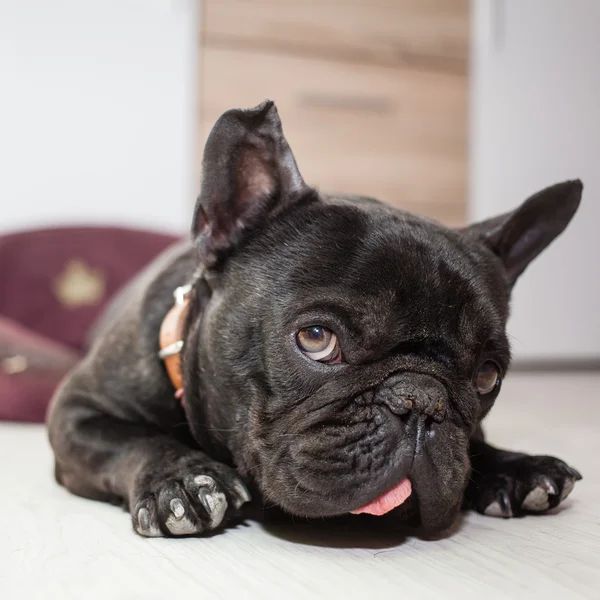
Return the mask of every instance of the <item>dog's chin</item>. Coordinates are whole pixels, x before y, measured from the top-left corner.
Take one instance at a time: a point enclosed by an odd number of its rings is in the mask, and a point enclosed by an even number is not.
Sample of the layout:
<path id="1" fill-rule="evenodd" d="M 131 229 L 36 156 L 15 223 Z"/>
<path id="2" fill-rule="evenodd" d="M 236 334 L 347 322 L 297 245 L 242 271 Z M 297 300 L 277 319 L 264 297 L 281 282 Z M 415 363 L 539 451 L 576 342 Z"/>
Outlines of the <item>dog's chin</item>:
<path id="1" fill-rule="evenodd" d="M 310 490 L 297 484 L 277 494 L 269 493 L 264 495 L 268 502 L 276 505 L 285 512 L 296 517 L 310 519 L 330 518 L 351 515 L 357 518 L 378 518 L 402 526 L 419 527 L 429 533 L 439 533 L 451 527 L 460 510 L 463 489 L 455 489 L 450 494 L 448 490 L 436 492 L 431 482 L 427 485 L 427 492 L 434 494 L 434 499 L 420 498 L 415 485 L 407 477 L 401 477 L 398 482 L 380 493 L 381 485 L 372 486 L 372 491 L 365 490 L 364 486 L 332 488 L 330 483 L 324 486 L 324 492 Z M 449 498 L 446 502 L 440 504 L 440 497 Z"/>

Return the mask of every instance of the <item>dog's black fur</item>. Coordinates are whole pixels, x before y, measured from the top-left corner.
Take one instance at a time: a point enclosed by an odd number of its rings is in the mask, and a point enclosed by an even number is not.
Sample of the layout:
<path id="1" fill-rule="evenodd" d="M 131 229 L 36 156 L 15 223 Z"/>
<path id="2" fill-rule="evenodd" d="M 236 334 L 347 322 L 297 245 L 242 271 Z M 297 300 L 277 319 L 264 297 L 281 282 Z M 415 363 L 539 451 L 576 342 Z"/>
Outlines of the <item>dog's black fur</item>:
<path id="1" fill-rule="evenodd" d="M 131 512 L 135 530 L 144 535 L 184 535 L 208 532 L 220 526 L 250 498 L 244 481 L 259 499 L 300 517 L 338 516 L 360 508 L 408 476 L 414 489 L 410 500 L 395 511 L 400 520 L 418 517 L 423 527 L 433 532 L 448 527 L 462 506 L 506 517 L 553 508 L 567 495 L 580 475 L 560 460 L 501 451 L 484 443 L 480 423 L 492 406 L 501 386 L 482 396 L 475 387 L 481 364 L 493 360 L 503 377 L 511 362 L 506 327 L 512 285 L 530 262 L 567 226 L 579 204 L 582 188 L 580 181 L 563 182 L 537 193 L 512 213 L 457 231 L 365 198 L 320 195 L 304 183 L 283 134 L 275 106 L 267 101 L 255 109 L 227 111 L 216 124 L 206 145 L 202 189 L 193 220 L 191 241 L 170 250 L 123 293 L 100 326 L 89 354 L 57 391 L 49 415 L 50 438 L 56 457 L 56 479 L 76 495 L 126 504 Z M 173 301 L 173 290 L 191 280 L 201 263 L 207 273 L 195 282 L 183 353 L 185 408 L 178 402 L 158 354 L 158 330 Z M 343 361 L 328 365 L 310 359 L 297 348 L 296 333 L 315 324 L 336 333 Z"/>

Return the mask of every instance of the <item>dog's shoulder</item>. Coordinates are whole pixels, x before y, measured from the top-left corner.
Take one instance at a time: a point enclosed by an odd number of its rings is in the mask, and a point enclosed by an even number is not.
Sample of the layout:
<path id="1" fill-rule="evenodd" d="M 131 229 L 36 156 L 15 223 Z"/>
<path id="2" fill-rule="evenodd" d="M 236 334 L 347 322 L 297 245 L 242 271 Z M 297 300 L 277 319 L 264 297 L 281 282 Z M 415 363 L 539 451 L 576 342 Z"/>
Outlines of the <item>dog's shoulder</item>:
<path id="1" fill-rule="evenodd" d="M 68 397 L 87 396 L 93 404 L 100 402 L 102 411 L 132 420 L 144 420 L 163 425 L 177 416 L 176 403 L 165 403 L 165 398 L 174 395 L 171 385 L 158 357 L 159 344 L 158 337 L 162 321 L 173 302 L 173 292 L 175 288 L 186 283 L 192 276 L 197 266 L 196 252 L 192 242 L 181 242 L 166 250 L 160 255 L 114 297 L 111 303 L 92 331 L 93 340 L 85 357 L 63 383 L 55 398 L 54 405 L 60 402 L 59 396 Z"/>

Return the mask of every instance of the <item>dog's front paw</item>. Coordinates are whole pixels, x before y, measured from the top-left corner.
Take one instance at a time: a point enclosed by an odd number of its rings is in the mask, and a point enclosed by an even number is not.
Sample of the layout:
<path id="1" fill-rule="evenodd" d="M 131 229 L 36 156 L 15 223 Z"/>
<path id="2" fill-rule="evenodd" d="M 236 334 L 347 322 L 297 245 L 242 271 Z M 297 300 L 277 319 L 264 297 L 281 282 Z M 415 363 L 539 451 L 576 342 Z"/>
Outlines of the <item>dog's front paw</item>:
<path id="1" fill-rule="evenodd" d="M 559 505 L 573 490 L 575 482 L 582 479 L 581 473 L 557 458 L 546 456 L 529 456 L 525 455 L 497 465 L 489 472 L 473 472 L 466 494 L 467 505 L 486 515 L 505 518 L 520 516 L 530 513 L 542 513 Z"/>
<path id="2" fill-rule="evenodd" d="M 185 457 L 171 465 L 151 467 L 142 473 L 138 478 L 130 504 L 133 526 L 136 532 L 147 537 L 196 535 L 208 533 L 225 524 L 226 518 L 250 500 L 250 495 L 245 485 L 232 469 L 224 465 L 201 458 Z"/>

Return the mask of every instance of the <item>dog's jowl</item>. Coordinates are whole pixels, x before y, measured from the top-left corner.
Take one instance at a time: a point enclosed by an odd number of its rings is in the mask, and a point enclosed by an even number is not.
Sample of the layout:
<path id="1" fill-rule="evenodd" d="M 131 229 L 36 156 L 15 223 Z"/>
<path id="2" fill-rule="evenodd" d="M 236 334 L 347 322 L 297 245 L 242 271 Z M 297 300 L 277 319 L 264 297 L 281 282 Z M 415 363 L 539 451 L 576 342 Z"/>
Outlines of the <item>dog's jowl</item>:
<path id="1" fill-rule="evenodd" d="M 446 529 L 463 507 L 490 515 L 508 517 L 547 511 L 565 499 L 581 475 L 559 459 L 499 450 L 485 442 L 480 424 L 498 398 L 511 359 L 506 329 L 512 287 L 531 261 L 564 230 L 579 206 L 583 185 L 577 180 L 558 183 L 533 195 L 514 211 L 457 231 L 367 198 L 325 195 L 309 187 L 301 177 L 272 101 L 252 109 L 227 111 L 216 123 L 205 148 L 202 188 L 192 220 L 190 238 L 163 255 L 120 294 L 100 324 L 89 353 L 56 392 L 49 414 L 50 440 L 56 456 L 56 479 L 76 495 L 124 504 L 131 513 L 134 530 L 145 536 L 197 535 L 225 526 L 231 516 L 242 516 L 249 500 L 269 504 L 295 516 L 314 518 L 364 513 L 419 523 L 427 532 Z"/>

